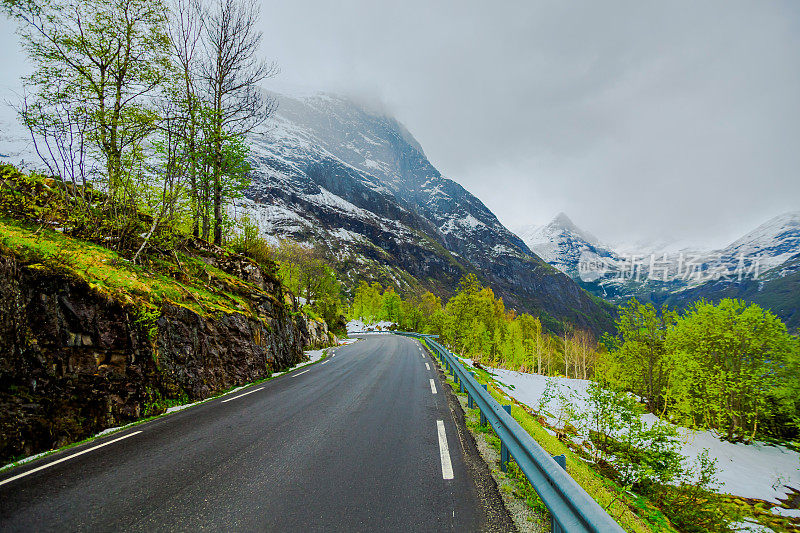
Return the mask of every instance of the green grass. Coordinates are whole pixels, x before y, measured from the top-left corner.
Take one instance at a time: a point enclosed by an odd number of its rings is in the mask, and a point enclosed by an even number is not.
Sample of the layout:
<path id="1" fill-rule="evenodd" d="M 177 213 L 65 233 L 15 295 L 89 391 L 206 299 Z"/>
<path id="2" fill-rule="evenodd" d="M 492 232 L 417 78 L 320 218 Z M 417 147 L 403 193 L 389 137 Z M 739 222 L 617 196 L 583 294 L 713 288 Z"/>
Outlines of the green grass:
<path id="1" fill-rule="evenodd" d="M 68 236 L 53 230 L 0 217 L 0 246 L 21 260 L 28 269 L 59 272 L 86 282 L 96 292 L 107 295 L 123 304 L 133 304 L 146 309 L 139 317 L 147 322 L 148 315 L 166 303 L 185 307 L 203 316 L 221 313 L 229 314 L 238 313 L 255 316 L 247 295 L 256 293 L 263 297 L 274 298 L 240 279 L 205 263 L 199 259 L 185 254 L 176 254 L 182 267 L 165 261 L 157 261 L 147 270 L 132 263 L 108 248 Z"/>

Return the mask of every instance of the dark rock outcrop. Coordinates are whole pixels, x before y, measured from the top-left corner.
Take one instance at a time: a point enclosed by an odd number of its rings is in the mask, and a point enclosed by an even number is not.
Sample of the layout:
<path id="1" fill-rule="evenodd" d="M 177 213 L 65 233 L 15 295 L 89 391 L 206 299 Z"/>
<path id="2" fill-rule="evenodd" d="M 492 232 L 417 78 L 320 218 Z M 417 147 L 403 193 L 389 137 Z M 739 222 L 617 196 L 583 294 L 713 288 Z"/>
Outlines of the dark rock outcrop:
<path id="1" fill-rule="evenodd" d="M 194 401 L 261 378 L 302 361 L 305 346 L 320 346 L 331 339 L 324 325 L 289 312 L 283 303 L 280 284 L 249 264 L 226 266 L 243 269 L 238 275 L 269 293 L 255 304 L 256 317 L 238 313 L 203 316 L 178 305 L 163 305 L 154 325 L 143 322 L 134 304 L 117 301 L 66 273 L 57 273 L 36 264 L 24 265 L 13 258 L 0 256 L 0 463 L 80 440 L 105 429 L 163 412 L 168 402 Z"/>

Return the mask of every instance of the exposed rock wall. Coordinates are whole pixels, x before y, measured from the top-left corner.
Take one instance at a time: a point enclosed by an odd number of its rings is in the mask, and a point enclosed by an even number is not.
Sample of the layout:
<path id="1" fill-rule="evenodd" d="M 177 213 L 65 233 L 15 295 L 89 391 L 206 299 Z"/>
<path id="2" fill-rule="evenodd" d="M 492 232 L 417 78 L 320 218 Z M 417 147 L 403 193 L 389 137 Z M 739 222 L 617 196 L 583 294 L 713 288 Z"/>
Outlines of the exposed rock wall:
<path id="1" fill-rule="evenodd" d="M 0 463 L 79 440 L 103 430 L 163 411 L 167 399 L 194 401 L 238 385 L 269 376 L 273 372 L 301 362 L 304 347 L 321 345 L 329 339 L 327 328 L 300 315 L 294 316 L 281 303 L 280 284 L 248 266 L 239 275 L 272 295 L 257 302 L 258 318 L 237 314 L 204 317 L 180 306 L 164 306 L 153 331 L 142 322 L 134 306 L 116 301 L 95 290 L 81 280 L 47 270 L 38 265 L 21 265 L 14 258 L 0 256 Z"/>

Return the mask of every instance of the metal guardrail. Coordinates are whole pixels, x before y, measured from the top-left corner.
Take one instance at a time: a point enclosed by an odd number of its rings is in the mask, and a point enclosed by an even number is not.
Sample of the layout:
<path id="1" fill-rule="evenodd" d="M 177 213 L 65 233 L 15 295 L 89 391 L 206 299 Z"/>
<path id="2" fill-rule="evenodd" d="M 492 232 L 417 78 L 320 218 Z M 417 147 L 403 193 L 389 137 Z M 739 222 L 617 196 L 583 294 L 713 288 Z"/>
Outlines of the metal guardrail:
<path id="1" fill-rule="evenodd" d="M 481 424 L 489 423 L 501 441 L 501 460 L 504 464 L 510 455 L 514 459 L 550 512 L 552 518 L 551 527 L 554 532 L 619 532 L 624 531 L 605 511 L 566 471 L 566 463 L 562 455 L 555 459 L 542 448 L 524 428 L 491 395 L 459 361 L 456 357 L 430 336 L 414 333 L 396 331 L 395 334 L 424 339 L 433 350 L 435 355 L 453 376 L 455 381 L 468 396 L 469 406 L 476 404 L 481 414 Z M 563 464 L 558 464 L 557 459 L 562 460 Z"/>

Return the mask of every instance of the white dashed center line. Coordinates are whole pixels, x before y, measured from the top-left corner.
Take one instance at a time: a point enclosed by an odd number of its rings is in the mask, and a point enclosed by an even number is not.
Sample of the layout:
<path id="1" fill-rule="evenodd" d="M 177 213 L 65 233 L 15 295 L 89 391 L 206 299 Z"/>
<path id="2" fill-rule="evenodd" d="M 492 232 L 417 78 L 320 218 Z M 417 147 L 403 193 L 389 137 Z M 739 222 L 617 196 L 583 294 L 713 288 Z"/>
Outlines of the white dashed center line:
<path id="1" fill-rule="evenodd" d="M 426 361 L 425 365 L 427 370 L 430 370 L 430 367 L 428 363 Z"/>
<path id="2" fill-rule="evenodd" d="M 445 480 L 453 479 L 454 475 L 447 441 L 445 428 L 443 420 L 437 420 L 437 426 L 439 445 L 440 455 L 442 470 L 442 475 Z"/>
<path id="3" fill-rule="evenodd" d="M 310 369 L 303 371 L 293 375 L 292 377 L 296 377 L 310 371 Z"/>
<path id="4" fill-rule="evenodd" d="M 431 379 L 429 380 L 432 393 L 433 394 L 437 394 L 437 393 L 434 381 L 435 380 Z"/>

